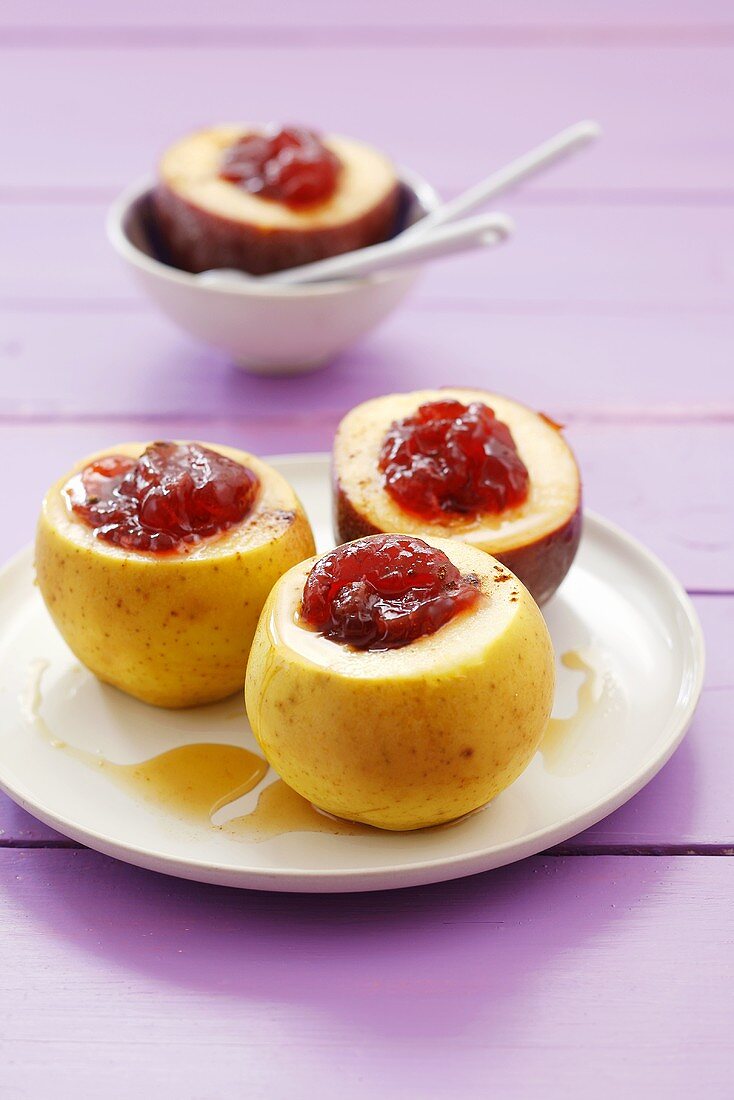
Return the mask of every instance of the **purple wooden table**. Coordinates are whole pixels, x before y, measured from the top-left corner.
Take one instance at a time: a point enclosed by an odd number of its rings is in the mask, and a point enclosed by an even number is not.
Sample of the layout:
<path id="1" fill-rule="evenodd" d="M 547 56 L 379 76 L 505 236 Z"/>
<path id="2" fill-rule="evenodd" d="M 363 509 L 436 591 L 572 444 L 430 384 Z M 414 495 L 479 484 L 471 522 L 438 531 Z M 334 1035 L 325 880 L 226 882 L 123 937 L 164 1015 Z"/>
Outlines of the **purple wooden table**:
<path id="1" fill-rule="evenodd" d="M 734 583 L 733 444 L 734 151 L 730 129 L 734 84 L 734 11 L 724 0 L 582 3 L 377 0 L 362 6 L 319 0 L 301 8 L 258 0 L 209 3 L 127 0 L 126 4 L 6 0 L 0 10 L 0 238 L 0 462 L 15 478 L 4 486 L 4 557 L 30 540 L 41 491 L 76 456 L 119 439 L 189 434 L 265 452 L 328 448 L 335 424 L 349 405 L 384 391 L 456 380 L 509 392 L 566 420 L 585 475 L 587 502 L 651 545 L 691 590 L 707 634 L 709 661 L 705 691 L 689 737 L 657 779 L 628 805 L 557 852 L 470 880 L 391 894 L 322 898 L 240 893 L 158 877 L 77 848 L 3 799 L 0 803 L 0 1097 L 156 1096 L 214 1098 L 233 1086 L 246 1097 L 618 1097 L 732 1096 L 734 833 L 731 630 Z M 575 118 L 597 116 L 607 133 L 599 149 L 505 202 L 518 222 L 517 240 L 500 254 L 436 265 L 402 313 L 326 371 L 297 381 L 253 379 L 180 336 L 137 295 L 104 242 L 104 206 L 123 184 L 147 171 L 160 147 L 187 127 L 232 116 L 304 120 L 371 139 L 452 193 Z"/>

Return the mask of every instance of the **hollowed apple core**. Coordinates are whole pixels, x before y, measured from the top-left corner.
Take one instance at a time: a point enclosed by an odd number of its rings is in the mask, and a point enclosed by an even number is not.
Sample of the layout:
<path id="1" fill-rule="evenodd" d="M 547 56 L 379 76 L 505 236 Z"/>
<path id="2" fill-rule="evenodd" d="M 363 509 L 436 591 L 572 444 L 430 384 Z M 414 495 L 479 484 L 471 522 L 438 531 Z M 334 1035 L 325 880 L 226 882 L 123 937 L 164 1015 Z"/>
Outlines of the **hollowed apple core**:
<path id="1" fill-rule="evenodd" d="M 379 467 L 384 476 L 385 489 L 403 509 L 426 519 L 440 520 L 485 514 L 498 514 L 527 500 L 529 485 L 528 470 L 519 455 L 508 425 L 496 418 L 493 410 L 479 401 L 466 405 L 456 400 L 447 399 L 422 404 L 413 415 L 393 422 L 384 437 L 379 456 Z"/>
<path id="2" fill-rule="evenodd" d="M 361 649 L 390 649 L 405 646 L 421 636 L 434 633 L 457 614 L 471 606 L 479 597 L 478 577 L 463 576 L 443 551 L 430 546 L 422 539 L 388 533 L 365 538 L 339 547 L 316 563 L 309 574 L 304 587 L 300 619 L 331 639 Z"/>
<path id="3" fill-rule="evenodd" d="M 252 132 L 241 137 L 225 152 L 219 178 L 238 184 L 251 193 L 293 206 L 300 206 L 328 200 L 336 189 L 341 166 L 340 158 L 323 144 L 316 133 L 302 127 L 287 127 L 272 133 Z"/>
<path id="4" fill-rule="evenodd" d="M 259 488 L 259 479 L 252 470 L 225 456 L 195 443 L 156 442 L 148 446 L 140 458 L 111 454 L 95 460 L 67 482 L 64 492 L 69 508 L 93 529 L 95 536 L 126 549 L 161 553 L 179 550 L 185 545 L 218 534 L 243 520 L 252 507 Z"/>

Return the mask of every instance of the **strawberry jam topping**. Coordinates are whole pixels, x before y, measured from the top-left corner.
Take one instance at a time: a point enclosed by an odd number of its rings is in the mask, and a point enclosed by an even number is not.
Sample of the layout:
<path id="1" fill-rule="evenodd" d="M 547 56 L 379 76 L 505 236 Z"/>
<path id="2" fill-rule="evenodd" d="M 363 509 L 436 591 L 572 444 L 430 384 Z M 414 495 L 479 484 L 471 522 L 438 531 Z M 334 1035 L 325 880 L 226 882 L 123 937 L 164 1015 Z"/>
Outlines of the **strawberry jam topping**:
<path id="1" fill-rule="evenodd" d="M 386 534 L 371 536 L 340 546 L 315 564 L 308 577 L 303 592 L 301 618 L 329 638 L 362 649 L 385 649 L 401 647 L 424 635 L 433 634 L 458 613 L 472 605 L 480 595 L 477 576 L 463 576 L 446 555 L 420 539 L 404 535 Z"/>
<path id="2" fill-rule="evenodd" d="M 249 192 L 293 206 L 300 206 L 325 201 L 332 196 L 336 188 L 341 165 L 339 158 L 323 144 L 315 132 L 301 127 L 291 126 L 275 132 L 246 134 L 226 151 L 220 171 L 220 178 L 240 185 Z"/>
<path id="3" fill-rule="evenodd" d="M 414 415 L 394 422 L 384 437 L 379 457 L 379 468 L 384 475 L 386 489 L 402 508 L 423 518 L 443 522 L 456 518 L 490 513 L 497 514 L 523 503 L 528 495 L 529 473 L 518 453 L 508 425 L 496 418 L 493 410 L 479 401 L 465 405 L 456 400 L 448 399 L 422 404 Z"/>
<path id="4" fill-rule="evenodd" d="M 94 461 L 68 483 L 66 491 L 71 509 L 91 527 L 98 538 L 130 550 L 161 552 L 179 550 L 185 545 L 222 532 L 245 518 L 252 506 L 260 483 L 254 471 L 227 457 L 195 443 L 154 442 L 139 459 L 113 454 Z"/>

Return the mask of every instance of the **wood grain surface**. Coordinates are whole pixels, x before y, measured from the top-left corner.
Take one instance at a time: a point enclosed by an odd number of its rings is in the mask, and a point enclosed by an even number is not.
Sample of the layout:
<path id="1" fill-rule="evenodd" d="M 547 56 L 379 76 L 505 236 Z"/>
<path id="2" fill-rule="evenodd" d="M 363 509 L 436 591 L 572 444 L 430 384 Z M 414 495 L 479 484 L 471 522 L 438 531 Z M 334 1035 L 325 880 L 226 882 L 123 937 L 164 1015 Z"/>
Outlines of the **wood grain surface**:
<path id="1" fill-rule="evenodd" d="M 13 1009 L 4 1015 L 5 1074 L 18 1087 L 7 1095 L 46 1096 L 50 1080 L 60 1100 L 104 1094 L 215 1098 L 230 1089 L 247 1096 L 464 1097 L 620 1096 L 726 1096 L 730 1083 L 730 1020 L 734 1005 L 730 921 L 734 860 L 721 858 L 613 857 L 538 859 L 451 884 L 383 894 L 297 898 L 198 886 L 126 866 L 87 851 L 0 852 L 2 898 L 0 948 L 4 986 Z"/>

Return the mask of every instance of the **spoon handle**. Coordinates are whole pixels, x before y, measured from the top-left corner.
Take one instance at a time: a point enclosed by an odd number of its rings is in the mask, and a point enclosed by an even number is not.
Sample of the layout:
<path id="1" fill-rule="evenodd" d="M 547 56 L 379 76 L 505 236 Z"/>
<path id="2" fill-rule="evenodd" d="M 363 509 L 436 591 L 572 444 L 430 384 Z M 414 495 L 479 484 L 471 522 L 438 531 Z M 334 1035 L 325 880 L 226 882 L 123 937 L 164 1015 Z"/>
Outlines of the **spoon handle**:
<path id="1" fill-rule="evenodd" d="M 585 120 L 570 126 L 489 176 L 455 198 L 443 204 L 405 231 L 405 236 L 413 237 L 439 226 L 455 221 L 554 163 L 564 159 L 598 137 L 601 131 L 599 124 L 591 120 Z"/>
<path id="2" fill-rule="evenodd" d="M 272 285 L 294 285 L 340 278 L 360 277 L 470 250 L 474 248 L 499 244 L 513 232 L 513 222 L 503 214 L 493 213 L 478 216 L 441 227 L 427 235 L 409 239 L 404 234 L 387 242 L 263 277 L 258 281 Z"/>

